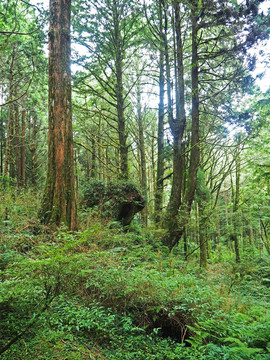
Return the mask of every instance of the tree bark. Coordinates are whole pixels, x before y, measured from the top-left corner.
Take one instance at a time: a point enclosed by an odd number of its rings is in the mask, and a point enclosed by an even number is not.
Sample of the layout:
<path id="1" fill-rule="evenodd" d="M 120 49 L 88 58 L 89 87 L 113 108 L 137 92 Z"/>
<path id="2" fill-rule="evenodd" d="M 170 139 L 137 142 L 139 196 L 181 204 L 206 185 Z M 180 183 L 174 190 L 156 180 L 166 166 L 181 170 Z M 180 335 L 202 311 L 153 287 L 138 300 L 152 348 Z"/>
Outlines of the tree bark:
<path id="1" fill-rule="evenodd" d="M 50 0 L 50 7 L 49 49 L 49 137 L 47 178 L 41 213 L 42 220 L 46 223 L 58 226 L 63 223 L 71 230 L 77 230 L 77 212 L 75 195 L 74 174 L 74 160 L 73 149 L 72 126 L 71 89 L 70 54 L 70 28 L 71 0 Z"/>
<path id="2" fill-rule="evenodd" d="M 239 247 L 238 228 L 238 212 L 239 208 L 240 188 L 240 161 L 239 154 L 238 154 L 235 159 L 236 170 L 235 177 L 236 175 L 235 182 L 235 192 L 234 196 L 233 215 L 233 228 L 234 232 L 231 236 L 232 241 L 234 242 L 235 254 L 236 258 L 235 259 L 236 263 L 240 263 L 240 251 Z"/>
<path id="3" fill-rule="evenodd" d="M 183 54 L 183 47 L 181 37 L 181 33 L 180 10 L 178 1 L 174 1 L 175 17 L 177 37 L 177 68 L 178 77 L 177 81 L 178 91 L 178 95 L 176 99 L 176 119 L 170 124 L 174 138 L 173 177 L 172 193 L 168 207 L 169 221 L 169 233 L 168 246 L 171 249 L 178 243 L 183 233 L 191 211 L 192 201 L 193 203 L 196 187 L 200 153 L 199 150 L 199 106 L 198 53 L 198 28 L 197 24 L 198 18 L 198 5 L 197 0 L 192 3 L 191 8 L 192 36 L 192 61 L 191 65 L 192 91 L 192 114 L 191 137 L 191 142 L 190 161 L 187 182 L 187 188 L 183 201 L 181 197 L 182 192 L 183 170 L 184 163 L 183 150 L 183 136 L 186 123 L 185 106 Z M 178 212 L 181 206 L 180 221 L 178 221 Z"/>
<path id="4" fill-rule="evenodd" d="M 141 184 L 143 195 L 146 202 L 147 194 L 147 185 L 146 166 L 145 145 L 144 136 L 143 117 L 142 113 L 141 96 L 141 91 L 139 83 L 138 82 L 137 89 L 137 117 L 138 121 L 139 137 L 139 148 L 141 164 L 140 169 L 141 167 Z M 148 215 L 147 212 L 147 204 L 142 211 L 142 216 L 144 224 L 147 226 Z"/>
<path id="5" fill-rule="evenodd" d="M 4 171 L 4 175 L 15 179 L 15 160 L 14 158 L 15 152 L 13 147 L 14 143 L 14 104 L 12 101 L 9 104 L 9 105 L 7 128 L 6 145 L 5 154 Z M 14 44 L 12 53 L 11 62 L 9 73 L 10 80 L 9 83 L 9 95 L 10 101 L 14 96 L 14 77 L 15 55 L 15 50 L 16 44 Z"/>
<path id="6" fill-rule="evenodd" d="M 157 154 L 157 177 L 155 193 L 155 222 L 160 223 L 163 204 L 164 180 L 163 181 L 164 175 L 164 121 L 165 113 L 164 108 L 165 86 L 164 61 L 165 54 L 164 47 L 166 41 L 163 26 L 163 20 L 164 2 L 161 0 L 159 0 L 159 27 L 160 39 L 159 62 L 159 98 L 158 121 L 158 141 L 157 145 L 158 149 Z"/>
<path id="7" fill-rule="evenodd" d="M 22 186 L 21 169 L 21 136 L 19 116 L 19 110 L 18 105 L 16 102 L 14 105 L 14 120 L 15 140 L 15 151 L 16 175 L 17 184 L 18 188 Z"/>
<path id="8" fill-rule="evenodd" d="M 126 180 L 127 180 L 129 176 L 128 171 L 128 147 L 127 143 L 126 122 L 124 111 L 124 103 L 123 70 L 123 54 L 122 47 L 121 30 L 119 26 L 119 22 L 120 22 L 118 5 L 115 0 L 113 2 L 113 15 L 114 31 L 115 53 L 115 60 L 116 82 L 116 91 L 115 89 L 116 97 L 116 103 L 118 126 L 118 130 L 120 153 L 120 178 Z"/>
<path id="9" fill-rule="evenodd" d="M 96 144 L 95 135 L 93 134 L 91 139 L 92 145 L 92 150 L 91 167 L 91 178 L 97 178 L 97 174 L 96 157 Z"/>
<path id="10" fill-rule="evenodd" d="M 22 109 L 21 126 L 21 152 L 20 150 L 21 162 L 20 160 L 21 166 L 20 170 L 21 174 L 21 186 L 25 186 L 25 179 L 26 181 L 25 174 L 25 135 L 26 131 L 25 124 L 25 116 L 26 112 L 25 108 Z"/>
<path id="11" fill-rule="evenodd" d="M 208 241 L 207 237 L 206 224 L 206 220 L 207 222 L 205 215 L 203 214 L 204 210 L 205 209 L 200 209 L 200 207 L 198 207 L 199 215 L 198 213 L 199 219 L 199 236 L 200 256 L 200 267 L 206 268 L 207 266 L 207 247 Z"/>

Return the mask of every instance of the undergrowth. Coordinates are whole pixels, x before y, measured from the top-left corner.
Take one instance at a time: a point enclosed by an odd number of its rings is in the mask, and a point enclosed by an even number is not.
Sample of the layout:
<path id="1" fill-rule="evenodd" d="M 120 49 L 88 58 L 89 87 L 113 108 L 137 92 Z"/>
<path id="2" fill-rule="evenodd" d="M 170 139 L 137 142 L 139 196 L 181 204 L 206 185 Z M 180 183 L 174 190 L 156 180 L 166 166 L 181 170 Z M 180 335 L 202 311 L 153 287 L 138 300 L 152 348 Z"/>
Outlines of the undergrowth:
<path id="1" fill-rule="evenodd" d="M 37 221 L 38 198 L 29 192 L 18 194 L 10 191 L 1 194 L 0 215 L 1 228 L 0 259 L 0 351 L 3 360 L 14 359 L 107 359 L 118 360 L 215 359 L 233 359 L 269 360 L 270 338 L 269 294 L 270 265 L 269 256 L 253 253 L 245 257 L 240 265 L 235 265 L 229 256 L 222 259 L 215 252 L 207 270 L 200 270 L 196 254 L 186 263 L 177 251 L 172 255 L 160 243 L 160 232 L 153 229 L 147 231 L 135 225 L 132 232 L 124 233 L 118 228 L 112 228 L 103 220 L 81 214 L 84 223 L 80 232 L 73 234 L 62 228 L 53 233 Z"/>

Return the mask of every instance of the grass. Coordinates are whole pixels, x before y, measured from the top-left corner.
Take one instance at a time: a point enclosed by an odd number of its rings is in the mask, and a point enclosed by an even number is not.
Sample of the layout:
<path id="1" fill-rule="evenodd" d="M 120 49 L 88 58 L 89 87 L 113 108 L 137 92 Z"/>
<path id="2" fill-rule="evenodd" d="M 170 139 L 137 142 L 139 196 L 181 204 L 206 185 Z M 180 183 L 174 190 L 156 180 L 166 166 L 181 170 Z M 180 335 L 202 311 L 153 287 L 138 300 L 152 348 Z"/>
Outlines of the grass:
<path id="1" fill-rule="evenodd" d="M 83 221 L 80 233 L 73 234 L 62 228 L 53 233 L 37 221 L 38 197 L 28 192 L 17 193 L 10 191 L 1 193 L 0 216 L 1 227 L 0 284 L 0 348 L 19 337 L 2 355 L 3 359 L 127 359 L 154 359 L 158 360 L 183 359 L 249 359 L 260 360 L 269 359 L 270 335 L 269 296 L 270 258 L 255 252 L 245 257 L 241 265 L 235 265 L 230 254 L 223 249 L 226 256 L 221 259 L 219 252 L 213 254 L 208 270 L 200 270 L 196 254 L 186 263 L 178 253 L 169 254 L 158 239 L 159 231 L 147 231 L 135 226 L 132 232 L 124 233 L 119 229 L 112 229 L 98 218 L 89 218 L 85 213 L 80 216 Z"/>

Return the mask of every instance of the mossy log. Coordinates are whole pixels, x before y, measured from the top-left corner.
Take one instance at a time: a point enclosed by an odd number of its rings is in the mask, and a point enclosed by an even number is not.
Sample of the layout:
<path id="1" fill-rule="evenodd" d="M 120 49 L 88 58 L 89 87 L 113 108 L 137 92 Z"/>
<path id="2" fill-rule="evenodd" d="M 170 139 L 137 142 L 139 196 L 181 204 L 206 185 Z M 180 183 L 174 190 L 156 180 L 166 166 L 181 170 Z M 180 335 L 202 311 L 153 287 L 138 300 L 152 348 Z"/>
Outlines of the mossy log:
<path id="1" fill-rule="evenodd" d="M 115 221 L 119 221 L 124 227 L 129 226 L 136 213 L 142 211 L 145 206 L 146 202 L 141 192 L 134 184 L 125 182 L 111 182 L 107 184 L 101 181 L 95 180 L 91 180 L 85 188 L 83 201 L 86 207 L 89 208 L 97 207 L 100 214 L 104 217 L 110 218 Z"/>

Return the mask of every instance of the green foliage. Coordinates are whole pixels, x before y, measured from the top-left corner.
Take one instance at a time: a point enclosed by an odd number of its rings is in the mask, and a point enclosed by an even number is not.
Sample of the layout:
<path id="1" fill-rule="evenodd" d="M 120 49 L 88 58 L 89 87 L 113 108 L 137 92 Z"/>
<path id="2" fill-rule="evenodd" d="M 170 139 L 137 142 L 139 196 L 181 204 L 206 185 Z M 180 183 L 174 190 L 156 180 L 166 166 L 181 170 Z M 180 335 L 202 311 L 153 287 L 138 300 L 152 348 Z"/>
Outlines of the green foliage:
<path id="1" fill-rule="evenodd" d="M 53 234 L 37 223 L 34 216 L 37 205 L 29 192 L 21 193 L 12 204 L 13 192 L 2 195 L 10 209 L 10 223 L 2 233 L 0 264 L 1 268 L 0 303 L 1 316 L 0 320 L 1 336 L 0 347 L 4 346 L 31 323 L 29 328 L 2 356 L 3 360 L 16 359 L 88 359 L 135 360 L 143 358 L 151 360 L 170 359 L 178 360 L 185 359 L 263 360 L 268 359 L 270 321 L 267 282 L 261 281 L 269 276 L 269 260 L 255 253 L 243 260 L 243 264 L 239 265 L 228 262 L 221 264 L 214 260 L 208 270 L 202 272 L 193 262 L 187 263 L 177 255 L 169 254 L 167 248 L 163 248 L 153 232 L 145 233 L 137 227 L 134 232 L 124 233 L 119 229 L 111 229 L 96 219 L 86 230 L 73 234 L 61 228 Z"/>
<path id="2" fill-rule="evenodd" d="M 145 204 L 145 200 L 142 195 L 140 190 L 132 183 L 126 182 L 111 182 L 107 184 L 99 180 L 91 180 L 84 188 L 84 202 L 86 206 L 91 208 L 97 205 L 98 213 L 104 218 L 110 218 L 115 221 L 120 221 L 123 226 L 128 226 L 136 213 L 144 208 Z"/>

